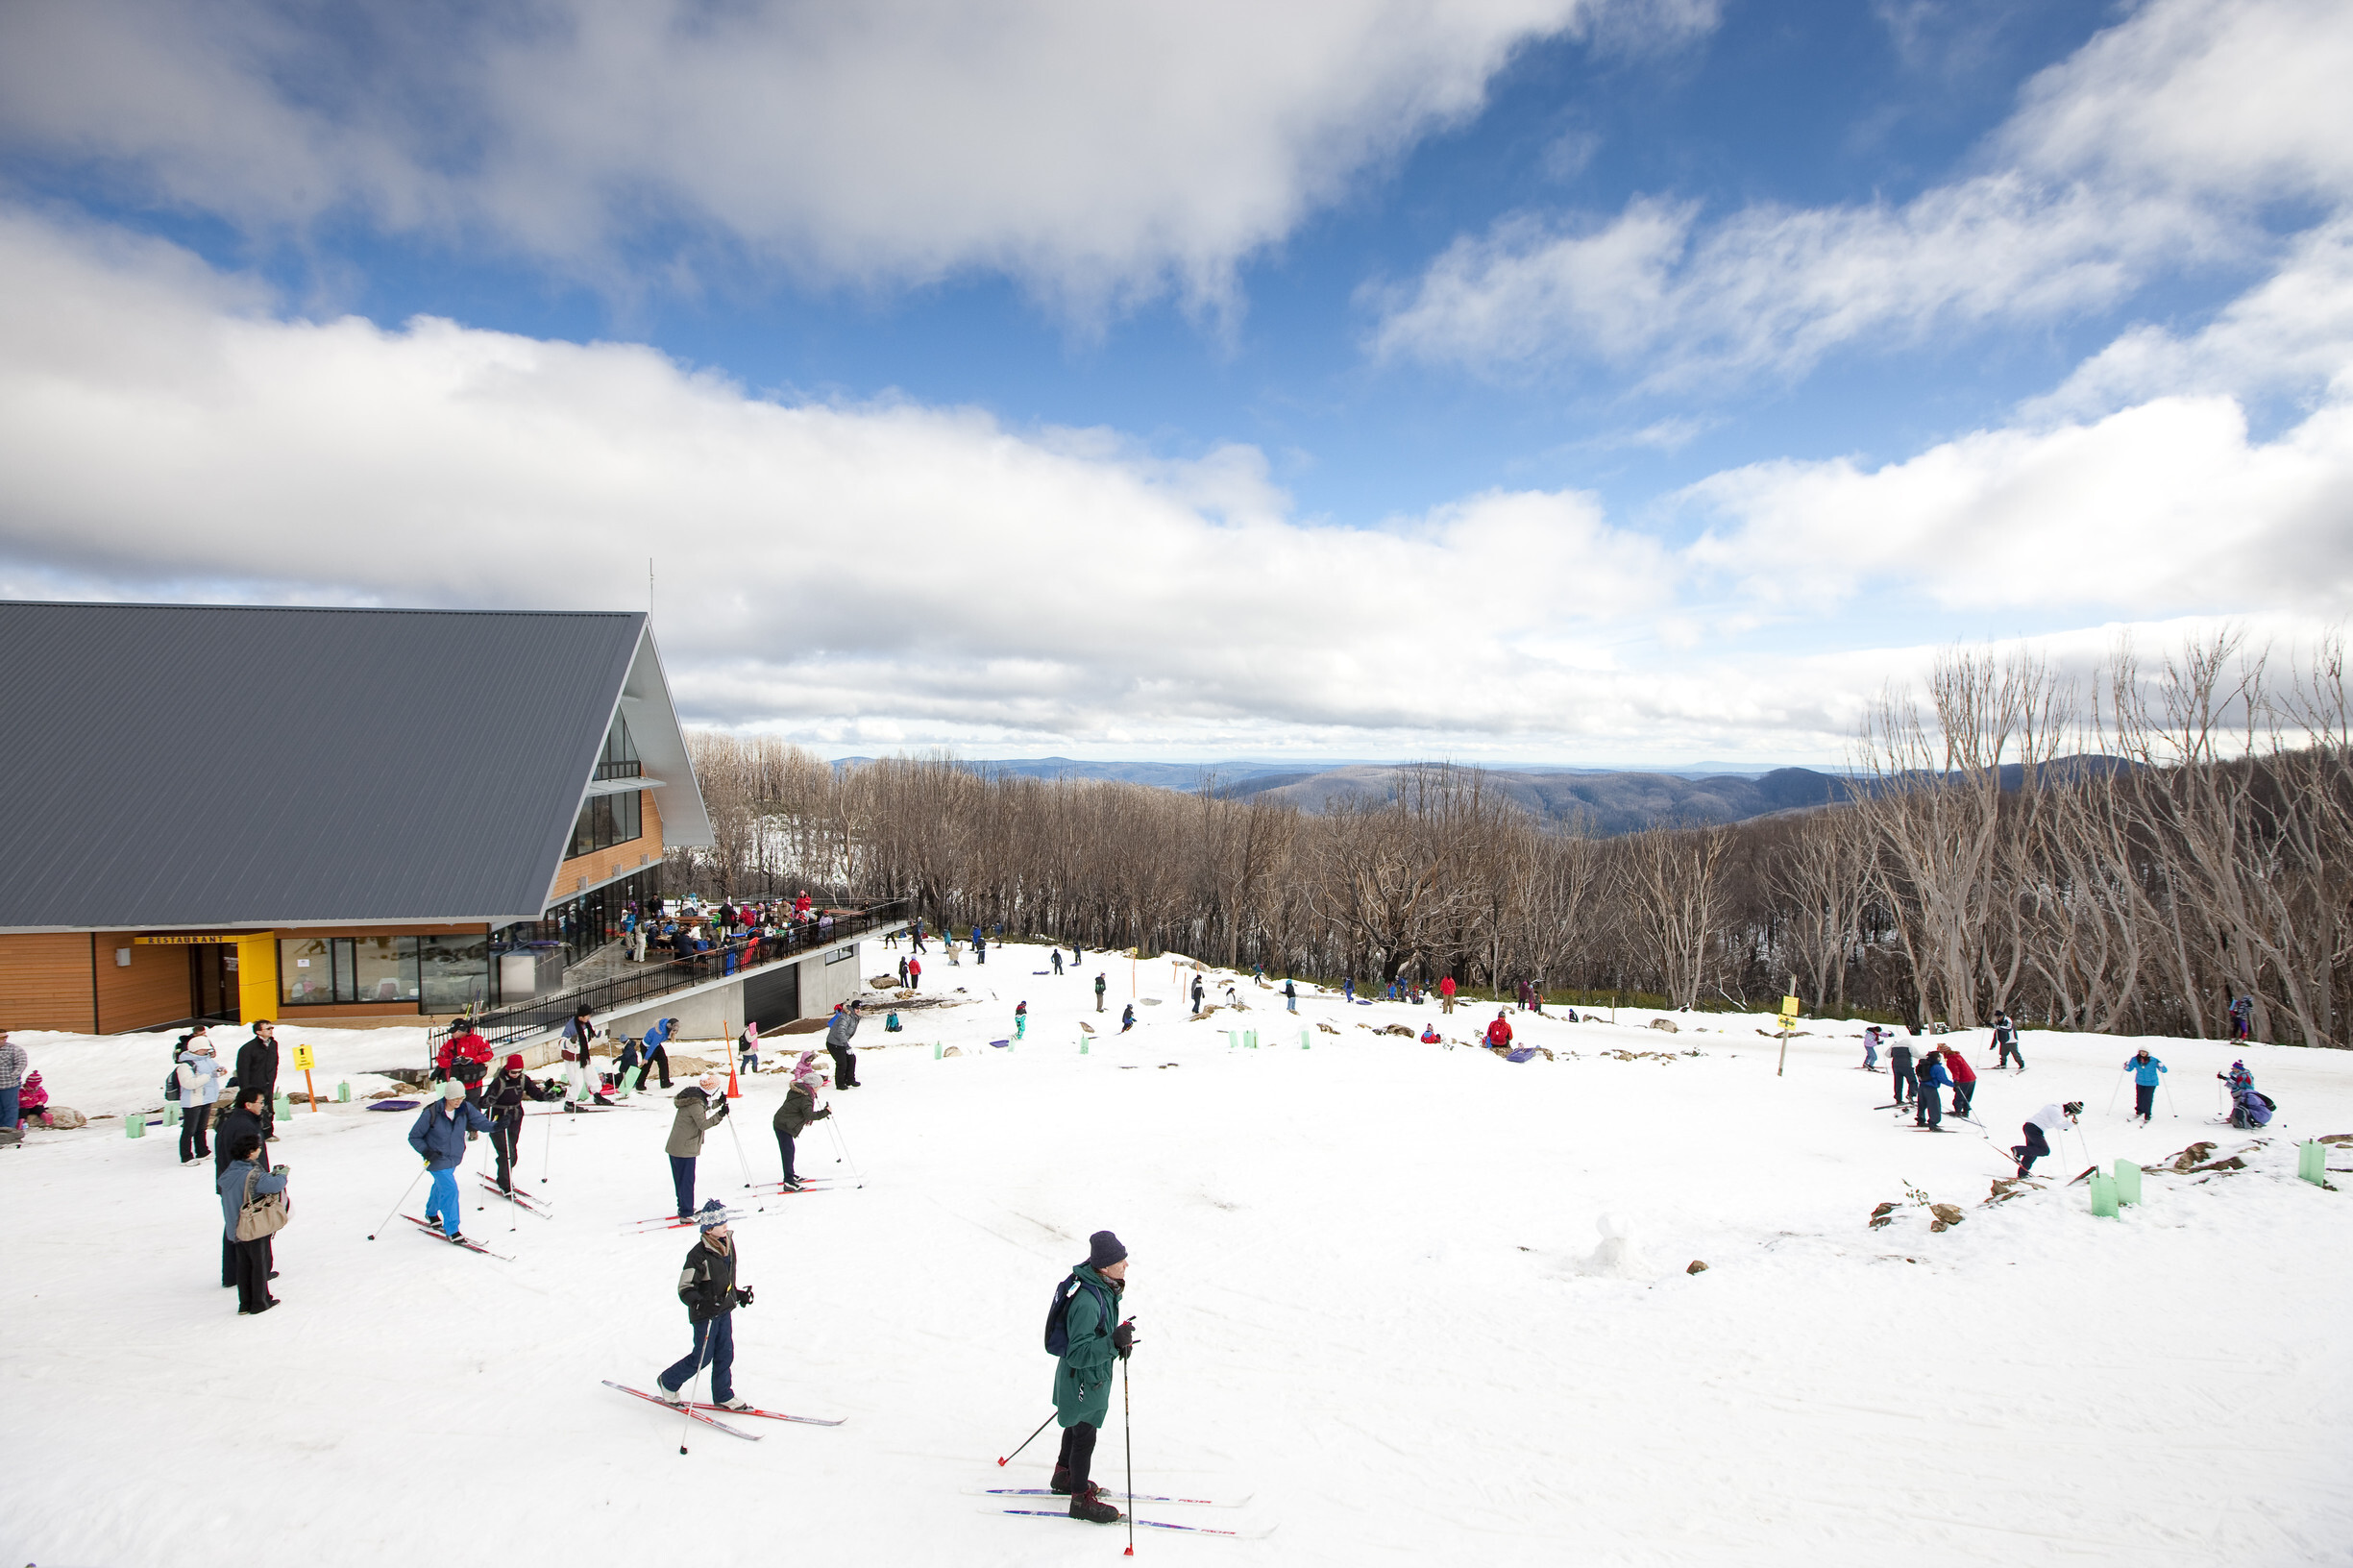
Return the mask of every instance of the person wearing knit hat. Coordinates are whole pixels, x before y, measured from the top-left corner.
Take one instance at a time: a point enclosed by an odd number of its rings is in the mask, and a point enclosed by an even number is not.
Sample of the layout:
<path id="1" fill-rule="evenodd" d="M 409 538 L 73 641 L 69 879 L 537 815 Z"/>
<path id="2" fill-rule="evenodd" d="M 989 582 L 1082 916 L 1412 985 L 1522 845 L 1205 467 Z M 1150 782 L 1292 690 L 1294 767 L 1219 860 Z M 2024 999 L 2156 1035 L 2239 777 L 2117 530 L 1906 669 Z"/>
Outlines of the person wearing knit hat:
<path id="1" fill-rule="evenodd" d="M 683 1223 L 693 1219 L 696 1168 L 705 1133 L 729 1114 L 729 1103 L 720 1090 L 719 1075 L 707 1070 L 694 1084 L 679 1091 L 674 1099 L 675 1111 L 673 1129 L 666 1144 L 675 1189 L 677 1219 Z"/>
<path id="2" fill-rule="evenodd" d="M 677 1295 L 688 1311 L 694 1338 L 691 1352 L 657 1375 L 656 1385 L 662 1398 L 673 1404 L 685 1403 L 687 1386 L 707 1368 L 711 1381 L 711 1404 L 735 1410 L 751 1408 L 732 1388 L 732 1312 L 753 1303 L 752 1289 L 736 1284 L 737 1265 L 727 1210 L 720 1201 L 712 1198 L 694 1214 L 699 1237 L 687 1256 L 677 1286 Z"/>
<path id="3" fill-rule="evenodd" d="M 1128 1356 L 1135 1341 L 1132 1320 L 1118 1321 L 1117 1309 L 1128 1266 L 1128 1251 L 1112 1231 L 1092 1233 L 1087 1261 L 1075 1266 L 1057 1292 L 1048 1329 L 1049 1349 L 1059 1328 L 1063 1338 L 1053 1382 L 1053 1401 L 1064 1433 L 1051 1483 L 1053 1491 L 1070 1496 L 1069 1516 L 1090 1522 L 1111 1524 L 1123 1517 L 1117 1508 L 1102 1501 L 1102 1488 L 1089 1480 L 1096 1434 L 1107 1420 L 1113 1364 Z"/>
<path id="4" fill-rule="evenodd" d="M 545 1090 L 526 1074 L 523 1055 L 510 1053 L 485 1088 L 484 1096 L 492 1124 L 492 1143 L 497 1162 L 497 1183 L 502 1193 L 513 1194 L 513 1167 L 519 1163 L 525 1101 L 562 1095 L 560 1090 Z"/>
<path id="5" fill-rule="evenodd" d="M 469 1135 L 492 1130 L 492 1124 L 467 1097 L 467 1085 L 454 1077 L 443 1082 L 440 1101 L 422 1108 L 407 1139 L 425 1161 L 432 1179 L 425 1215 L 429 1222 L 439 1220 L 449 1239 L 460 1239 L 462 1203 L 454 1173 L 465 1158 Z"/>
<path id="6" fill-rule="evenodd" d="M 787 1190 L 799 1191 L 802 1185 L 796 1171 L 796 1140 L 809 1122 L 831 1117 L 831 1106 L 819 1106 L 818 1095 L 825 1084 L 823 1069 L 815 1064 L 815 1052 L 803 1053 L 793 1071 L 790 1088 L 772 1124 L 777 1139 L 783 1170 L 782 1185 Z"/>

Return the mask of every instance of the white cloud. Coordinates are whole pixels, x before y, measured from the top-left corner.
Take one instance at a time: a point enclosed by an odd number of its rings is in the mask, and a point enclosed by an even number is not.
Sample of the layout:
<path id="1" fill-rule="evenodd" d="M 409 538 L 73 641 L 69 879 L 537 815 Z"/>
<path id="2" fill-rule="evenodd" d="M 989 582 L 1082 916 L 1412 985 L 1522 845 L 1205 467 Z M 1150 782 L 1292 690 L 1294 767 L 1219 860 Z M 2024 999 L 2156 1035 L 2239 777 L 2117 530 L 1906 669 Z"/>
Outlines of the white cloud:
<path id="1" fill-rule="evenodd" d="M 1920 660 L 1929 620 L 1998 629 L 2196 612 L 2333 614 L 2353 589 L 2353 404 L 2331 401 L 2274 441 L 2254 441 L 2228 398 L 2160 399 L 2087 424 L 1982 432 L 1873 471 L 1849 463 L 1762 464 L 1716 476 L 1680 498 L 1718 526 L 1679 552 L 1576 493 L 1489 491 L 1362 529 L 1299 517 L 1250 447 L 1176 461 L 1105 430 L 1017 431 L 968 408 L 771 402 L 635 345 L 550 343 L 422 318 L 403 329 L 280 319 L 258 293 L 158 242 L 59 228 L 0 207 L 0 595 L 560 607 L 641 604 L 647 556 L 660 566 L 659 630 L 677 688 L 694 713 L 856 751 L 952 742 L 980 749 L 1636 760 L 1740 756 L 1838 758 L 1859 702 Z"/>
<path id="2" fill-rule="evenodd" d="M 2084 186 L 2047 189 L 2011 174 L 1934 189 L 1901 208 L 1750 208 L 1718 225 L 1701 227 L 1696 207 L 1642 198 L 1598 231 L 1558 233 L 1522 216 L 1482 237 L 1457 240 L 1382 320 L 1373 341 L 1377 354 L 1487 367 L 1522 366 L 1580 354 L 1635 369 L 1646 386 L 1662 389 L 1759 371 L 1802 372 L 1834 346 L 1865 336 L 1886 343 L 1920 341 L 1938 330 L 1998 318 L 2046 317 L 2115 304 L 2134 286 L 2148 260 L 2215 246 L 2212 226 L 2187 206 L 2145 200 L 2122 211 Z"/>
<path id="3" fill-rule="evenodd" d="M 2069 612 L 2129 617 L 2277 609 L 2323 619 L 2353 601 L 2353 401 L 2331 401 L 2273 442 L 2251 441 L 2241 406 L 2227 397 L 2170 398 L 2140 404 L 2089 424 L 1981 431 L 1871 471 L 1849 461 L 1762 463 L 1716 475 L 1685 491 L 1685 499 L 1723 520 L 1686 553 L 1693 566 L 1724 575 L 1741 598 L 1828 609 L 1874 594 L 2002 618 Z"/>
<path id="4" fill-rule="evenodd" d="M 1990 139 L 1980 169 L 1904 202 L 1798 208 L 1761 204 L 1708 222 L 1694 204 L 1653 194 L 1605 222 L 1517 215 L 1449 246 L 1411 288 L 1380 297 L 1375 353 L 1502 372 L 1581 357 L 1630 369 L 1651 388 L 1803 371 L 1840 344 L 1900 346 L 1993 322 L 2046 321 L 2114 308 L 2158 274 L 2219 260 L 2259 260 L 2272 251 L 2272 204 L 2353 200 L 2353 10 L 2339 0 L 2153 0 L 2027 86 L 2014 118 Z"/>
<path id="5" fill-rule="evenodd" d="M 0 10 L 0 136 L 42 157 L 111 167 L 133 194 L 214 213 L 265 234 L 354 210 L 385 230 L 491 238 L 558 269 L 608 281 L 629 264 L 782 265 L 811 282 L 891 287 L 992 267 L 1084 311 L 1174 283 L 1198 300 L 1218 300 L 1239 259 L 1273 242 L 1362 170 L 1482 107 L 1487 80 L 1523 42 L 1561 32 L 1684 36 L 1712 24 L 1713 5 L 1690 0 L 1334 0 L 1279 6 L 1214 0 L 1180 7 L 1109 6 L 1087 0 L 881 0 L 850 7 L 776 0 L 549 0 L 523 11 L 382 5 L 294 12 L 259 0 L 172 6 L 135 0 L 26 0 Z"/>
<path id="6" fill-rule="evenodd" d="M 1589 497 L 1495 492 L 1365 530 L 1297 519 L 1248 448 L 1170 462 L 1098 432 L 1016 432 L 970 409 L 768 402 L 637 346 L 541 342 L 424 317 L 393 331 L 360 320 L 281 321 L 159 244 L 124 249 L 0 211 L 0 591 L 380 601 L 461 605 L 642 604 L 646 557 L 658 559 L 661 634 L 686 702 L 712 718 L 776 722 L 809 736 L 1051 737 L 1409 733 L 1483 735 L 1579 728 L 1591 698 L 1576 673 L 1672 591 L 1673 562 L 1653 541 L 1611 527 Z"/>

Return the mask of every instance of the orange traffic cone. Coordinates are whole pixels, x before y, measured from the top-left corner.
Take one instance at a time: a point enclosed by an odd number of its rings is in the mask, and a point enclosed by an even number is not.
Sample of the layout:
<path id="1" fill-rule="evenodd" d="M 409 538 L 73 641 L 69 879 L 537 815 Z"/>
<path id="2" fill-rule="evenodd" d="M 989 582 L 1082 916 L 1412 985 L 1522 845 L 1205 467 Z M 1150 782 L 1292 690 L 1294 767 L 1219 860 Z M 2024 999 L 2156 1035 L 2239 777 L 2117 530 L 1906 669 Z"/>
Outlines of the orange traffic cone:
<path id="1" fill-rule="evenodd" d="M 730 1099 L 741 1097 L 736 1076 L 736 1066 L 731 1062 L 725 1096 Z"/>

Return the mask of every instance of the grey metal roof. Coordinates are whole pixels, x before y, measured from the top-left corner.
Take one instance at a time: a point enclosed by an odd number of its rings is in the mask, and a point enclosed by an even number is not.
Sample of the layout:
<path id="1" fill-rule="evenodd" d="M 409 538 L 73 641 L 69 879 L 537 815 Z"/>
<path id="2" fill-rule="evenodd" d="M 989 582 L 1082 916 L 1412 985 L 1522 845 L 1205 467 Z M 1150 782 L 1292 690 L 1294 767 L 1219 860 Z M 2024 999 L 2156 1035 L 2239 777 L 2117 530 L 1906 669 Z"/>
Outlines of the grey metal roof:
<path id="1" fill-rule="evenodd" d="M 343 920 L 479 920 L 534 918 L 542 908 L 647 623 L 642 613 L 540 613 L 0 602 L 0 928 L 114 928 Z"/>

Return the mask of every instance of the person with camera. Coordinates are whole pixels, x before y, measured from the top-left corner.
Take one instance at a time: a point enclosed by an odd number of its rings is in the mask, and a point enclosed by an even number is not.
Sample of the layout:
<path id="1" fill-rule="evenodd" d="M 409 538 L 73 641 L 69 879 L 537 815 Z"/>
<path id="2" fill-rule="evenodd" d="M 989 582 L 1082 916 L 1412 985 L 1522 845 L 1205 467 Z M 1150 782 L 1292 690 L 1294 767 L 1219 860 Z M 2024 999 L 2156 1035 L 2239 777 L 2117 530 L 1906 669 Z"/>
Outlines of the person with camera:
<path id="1" fill-rule="evenodd" d="M 491 1046 L 478 1033 L 470 1019 L 462 1020 L 443 1046 L 438 1059 L 440 1076 L 444 1081 L 453 1079 L 462 1085 L 465 1098 L 478 1110 L 480 1106 L 480 1086 L 488 1075 L 493 1054 Z"/>
<path id="2" fill-rule="evenodd" d="M 665 1146 L 672 1169 L 677 1206 L 676 1216 L 680 1223 L 691 1222 L 695 1216 L 694 1198 L 697 1162 L 707 1131 L 730 1115 L 729 1103 L 720 1090 L 720 1079 L 715 1072 L 705 1071 L 696 1084 L 688 1086 L 675 1096 L 674 1125 Z"/>
<path id="3" fill-rule="evenodd" d="M 262 1162 L 263 1140 L 258 1132 L 242 1132 L 228 1148 L 230 1159 L 215 1182 L 224 1218 L 224 1242 L 232 1258 L 239 1315 L 258 1314 L 282 1304 L 269 1292 L 267 1281 L 275 1277 L 271 1236 L 286 1219 L 282 1206 L 278 1208 L 274 1224 L 269 1218 L 270 1207 L 258 1201 L 286 1190 L 288 1166 L 266 1167 Z M 250 1211 L 261 1219 L 246 1228 L 259 1233 L 244 1237 L 239 1237 L 240 1221 Z"/>
<path id="4" fill-rule="evenodd" d="M 732 1312 L 753 1305 L 752 1287 L 736 1286 L 737 1262 L 724 1205 L 712 1198 L 693 1217 L 699 1225 L 699 1238 L 688 1254 L 677 1284 L 677 1295 L 688 1311 L 694 1339 L 691 1352 L 658 1375 L 655 1384 L 662 1398 L 673 1404 L 684 1403 L 692 1381 L 707 1368 L 710 1375 L 710 1403 L 723 1409 L 744 1409 L 751 1407 L 732 1390 Z"/>

